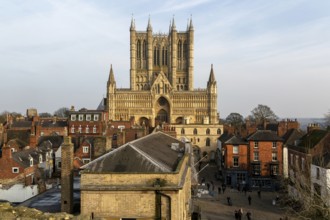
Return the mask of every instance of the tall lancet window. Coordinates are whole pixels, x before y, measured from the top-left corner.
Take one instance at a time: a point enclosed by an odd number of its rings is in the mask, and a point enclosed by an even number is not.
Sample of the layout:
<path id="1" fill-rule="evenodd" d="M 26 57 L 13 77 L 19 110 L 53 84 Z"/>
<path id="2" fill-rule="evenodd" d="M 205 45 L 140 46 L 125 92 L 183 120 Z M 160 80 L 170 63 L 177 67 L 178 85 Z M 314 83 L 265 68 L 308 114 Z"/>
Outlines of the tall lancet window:
<path id="1" fill-rule="evenodd" d="M 141 42 L 139 39 L 137 42 L 137 51 L 136 49 L 137 53 L 137 57 L 136 55 L 137 59 L 140 59 L 141 57 Z"/>

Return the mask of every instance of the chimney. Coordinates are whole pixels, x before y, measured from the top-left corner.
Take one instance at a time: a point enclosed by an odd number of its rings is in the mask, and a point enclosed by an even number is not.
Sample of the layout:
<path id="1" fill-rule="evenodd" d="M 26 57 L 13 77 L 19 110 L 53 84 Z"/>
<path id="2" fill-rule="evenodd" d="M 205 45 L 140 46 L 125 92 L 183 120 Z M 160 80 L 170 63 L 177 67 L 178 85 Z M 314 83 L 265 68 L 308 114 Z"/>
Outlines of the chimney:
<path id="1" fill-rule="evenodd" d="M 313 131 L 314 130 L 320 130 L 321 128 L 319 124 L 317 123 L 312 123 L 308 125 L 307 129 L 307 133 L 309 133 Z"/>
<path id="2" fill-rule="evenodd" d="M 8 159 L 6 158 L 12 158 L 12 152 L 10 147 L 5 145 L 5 143 L 2 148 L 2 158 Z"/>
<path id="3" fill-rule="evenodd" d="M 73 214 L 73 160 L 73 155 L 74 155 L 73 151 L 74 147 L 70 137 L 65 135 L 64 139 L 64 143 L 62 144 L 61 153 L 61 165 L 62 163 L 61 172 L 61 211 L 64 212 Z"/>

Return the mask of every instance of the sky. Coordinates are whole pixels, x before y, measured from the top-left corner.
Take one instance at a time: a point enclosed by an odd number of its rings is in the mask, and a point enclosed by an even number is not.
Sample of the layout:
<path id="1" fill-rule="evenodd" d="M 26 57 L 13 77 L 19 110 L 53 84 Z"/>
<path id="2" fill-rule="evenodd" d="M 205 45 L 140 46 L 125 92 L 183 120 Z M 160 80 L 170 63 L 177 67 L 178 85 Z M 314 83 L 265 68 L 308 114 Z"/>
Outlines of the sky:
<path id="1" fill-rule="evenodd" d="M 326 0 L 281 0 L 277 1 L 251 0 L 193 0 L 183 1 L 137 0 L 133 1 L 83 0 L 0 0 L 0 111 L 12 111 L 25 114 L 27 108 L 36 108 L 39 113 L 46 112 L 52 113 L 62 107 L 69 107 L 95 109 L 106 94 L 106 87 L 110 66 L 112 64 L 118 88 L 129 88 L 129 27 L 133 16 L 137 30 L 146 31 L 149 16 L 154 33 L 168 33 L 170 22 L 174 17 L 178 32 L 186 30 L 188 19 L 192 18 L 195 32 L 194 65 L 194 88 L 206 88 L 212 63 L 218 87 L 218 109 L 221 118 L 225 118 L 234 111 L 246 117 L 259 104 L 268 105 L 280 118 L 323 117 L 330 109 L 330 1 Z"/>

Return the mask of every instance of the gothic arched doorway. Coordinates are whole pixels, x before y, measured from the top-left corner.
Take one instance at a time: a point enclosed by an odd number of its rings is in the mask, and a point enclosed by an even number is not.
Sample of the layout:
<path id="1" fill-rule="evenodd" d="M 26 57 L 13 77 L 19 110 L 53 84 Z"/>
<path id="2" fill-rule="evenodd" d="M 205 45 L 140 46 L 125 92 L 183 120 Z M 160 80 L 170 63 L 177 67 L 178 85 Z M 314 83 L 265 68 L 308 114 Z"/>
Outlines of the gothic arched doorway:
<path id="1" fill-rule="evenodd" d="M 170 107 L 169 103 L 166 98 L 162 97 L 160 97 L 157 101 L 155 108 L 155 110 L 157 114 L 155 119 L 155 123 L 156 125 L 161 124 L 165 122 L 165 123 L 169 123 L 170 121 Z"/>

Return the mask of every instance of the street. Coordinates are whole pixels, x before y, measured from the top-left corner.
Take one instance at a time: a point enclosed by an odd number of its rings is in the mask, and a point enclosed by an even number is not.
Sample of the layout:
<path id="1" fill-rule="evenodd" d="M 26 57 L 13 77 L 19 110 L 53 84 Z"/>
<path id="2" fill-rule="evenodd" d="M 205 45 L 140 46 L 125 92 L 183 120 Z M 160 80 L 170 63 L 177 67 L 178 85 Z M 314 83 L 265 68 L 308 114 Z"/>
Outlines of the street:
<path id="1" fill-rule="evenodd" d="M 251 213 L 251 219 L 256 220 L 274 220 L 285 219 L 285 210 L 272 203 L 276 199 L 277 193 L 275 192 L 271 192 L 261 191 L 259 199 L 257 191 L 247 192 L 246 193 L 227 187 L 224 193 L 222 191 L 218 195 L 218 187 L 220 187 L 222 183 L 221 181 L 215 179 L 216 165 L 210 165 L 199 173 L 199 184 L 201 180 L 205 180 L 204 186 L 200 185 L 200 188 L 210 189 L 211 193 L 206 195 L 204 194 L 199 197 L 194 197 L 193 202 L 195 207 L 198 206 L 201 212 L 201 216 L 202 220 L 224 220 L 235 219 L 235 210 L 242 208 L 243 212 L 242 219 L 248 219 L 246 215 L 248 211 Z M 230 197 L 232 206 L 229 206 L 226 198 Z M 250 195 L 251 199 L 251 205 L 249 205 L 248 196 Z"/>

